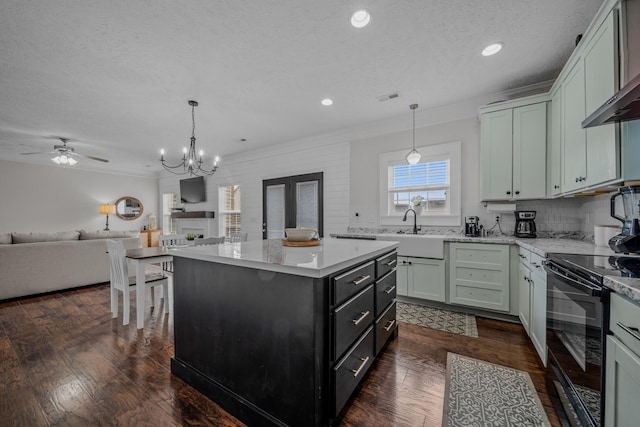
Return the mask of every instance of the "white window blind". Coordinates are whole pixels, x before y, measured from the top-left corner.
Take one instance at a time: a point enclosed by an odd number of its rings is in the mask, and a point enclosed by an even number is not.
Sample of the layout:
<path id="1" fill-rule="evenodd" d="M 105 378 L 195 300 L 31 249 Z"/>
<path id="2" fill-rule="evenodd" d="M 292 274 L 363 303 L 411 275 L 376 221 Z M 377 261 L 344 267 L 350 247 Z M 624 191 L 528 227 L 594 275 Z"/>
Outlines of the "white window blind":
<path id="1" fill-rule="evenodd" d="M 434 212 L 442 213 L 450 211 L 450 204 L 448 198 L 450 183 L 450 159 L 428 159 L 415 165 L 401 164 L 393 164 L 388 167 L 390 185 L 388 189 L 390 215 L 403 214 L 409 207 L 418 208 L 425 213 Z"/>
<path id="2" fill-rule="evenodd" d="M 232 233 L 236 233 L 241 231 L 241 193 L 239 184 L 222 187 L 219 192 L 221 201 L 219 209 L 221 219 L 220 224 L 220 233 L 226 237 L 230 237 Z"/>

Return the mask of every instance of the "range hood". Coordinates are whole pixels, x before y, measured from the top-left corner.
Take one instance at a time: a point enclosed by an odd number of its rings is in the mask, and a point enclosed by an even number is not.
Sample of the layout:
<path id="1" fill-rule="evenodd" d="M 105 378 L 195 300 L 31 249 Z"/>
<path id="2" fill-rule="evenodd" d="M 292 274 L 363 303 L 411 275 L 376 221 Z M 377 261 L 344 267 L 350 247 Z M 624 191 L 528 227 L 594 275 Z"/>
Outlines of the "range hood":
<path id="1" fill-rule="evenodd" d="M 640 119 L 640 74 L 630 81 L 612 97 L 582 122 L 582 128 L 587 128 L 601 125 L 609 123 L 622 122 L 631 120 Z"/>

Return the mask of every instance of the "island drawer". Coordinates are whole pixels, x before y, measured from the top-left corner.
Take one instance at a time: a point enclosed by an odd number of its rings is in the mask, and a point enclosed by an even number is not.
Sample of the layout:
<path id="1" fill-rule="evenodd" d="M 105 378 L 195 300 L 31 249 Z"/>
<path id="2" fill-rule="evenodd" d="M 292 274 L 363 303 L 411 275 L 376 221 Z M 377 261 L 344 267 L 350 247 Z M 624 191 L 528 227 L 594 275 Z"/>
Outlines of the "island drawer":
<path id="1" fill-rule="evenodd" d="M 396 306 L 395 301 L 377 321 L 376 319 L 375 328 L 375 354 L 377 355 L 382 349 L 389 338 L 396 328 Z"/>
<path id="2" fill-rule="evenodd" d="M 375 280 L 375 264 L 373 260 L 333 278 L 333 304 L 339 304 L 361 290 L 365 288 Z"/>
<path id="3" fill-rule="evenodd" d="M 396 270 L 394 269 L 375 283 L 376 302 L 375 316 L 378 317 L 396 297 Z"/>
<path id="4" fill-rule="evenodd" d="M 386 274 L 397 266 L 397 251 L 392 252 L 387 254 L 381 257 L 376 259 L 376 277 L 380 277 Z"/>
<path id="5" fill-rule="evenodd" d="M 342 305 L 334 311 L 333 320 L 334 343 L 333 360 L 335 360 L 339 357 L 351 346 L 355 339 L 363 333 L 373 321 L 374 317 L 374 288 L 372 284 L 370 286 Z"/>
<path id="6" fill-rule="evenodd" d="M 340 412 L 361 380 L 365 375 L 372 363 L 374 358 L 374 332 L 371 325 L 368 330 L 345 356 L 334 366 L 332 374 L 332 380 L 334 395 L 333 417 L 336 417 Z"/>

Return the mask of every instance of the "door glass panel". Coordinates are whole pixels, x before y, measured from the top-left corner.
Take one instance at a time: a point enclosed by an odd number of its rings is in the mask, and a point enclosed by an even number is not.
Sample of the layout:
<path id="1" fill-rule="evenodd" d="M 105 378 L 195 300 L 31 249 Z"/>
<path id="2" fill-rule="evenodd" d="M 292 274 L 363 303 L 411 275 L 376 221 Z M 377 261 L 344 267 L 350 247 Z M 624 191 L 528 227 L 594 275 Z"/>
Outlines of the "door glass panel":
<path id="1" fill-rule="evenodd" d="M 318 230 L 319 207 L 318 206 L 318 181 L 308 181 L 306 182 L 300 182 L 296 183 L 296 205 L 297 209 L 296 216 L 296 226 L 299 227 L 313 228 Z"/>
<path id="2" fill-rule="evenodd" d="M 285 185 L 283 184 L 267 186 L 266 191 L 267 208 L 266 211 L 266 221 L 267 239 L 280 239 L 284 238 L 285 218 Z"/>

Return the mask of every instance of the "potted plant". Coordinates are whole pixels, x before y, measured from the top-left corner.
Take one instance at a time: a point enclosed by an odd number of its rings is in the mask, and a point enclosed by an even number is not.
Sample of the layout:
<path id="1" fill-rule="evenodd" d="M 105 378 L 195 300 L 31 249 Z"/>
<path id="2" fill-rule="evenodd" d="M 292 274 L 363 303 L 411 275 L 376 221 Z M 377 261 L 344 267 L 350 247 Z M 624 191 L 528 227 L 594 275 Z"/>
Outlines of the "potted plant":
<path id="1" fill-rule="evenodd" d="M 198 236 L 197 235 L 192 233 L 189 233 L 185 235 L 186 240 L 187 240 L 190 245 L 193 245 L 194 241 Z"/>
<path id="2" fill-rule="evenodd" d="M 425 200 L 423 196 L 417 195 L 418 196 L 414 196 L 411 200 L 411 205 L 414 210 L 415 210 L 416 214 L 420 214 L 423 210 L 425 204 Z"/>

